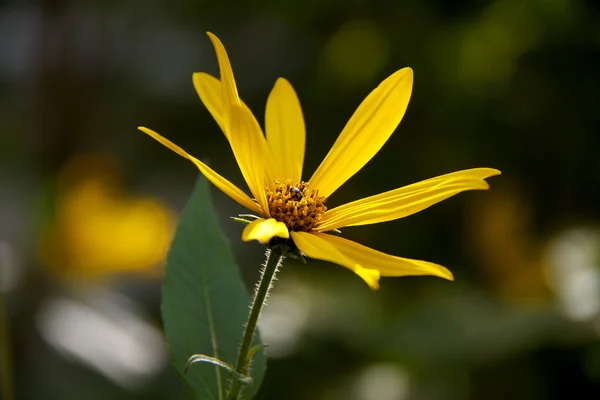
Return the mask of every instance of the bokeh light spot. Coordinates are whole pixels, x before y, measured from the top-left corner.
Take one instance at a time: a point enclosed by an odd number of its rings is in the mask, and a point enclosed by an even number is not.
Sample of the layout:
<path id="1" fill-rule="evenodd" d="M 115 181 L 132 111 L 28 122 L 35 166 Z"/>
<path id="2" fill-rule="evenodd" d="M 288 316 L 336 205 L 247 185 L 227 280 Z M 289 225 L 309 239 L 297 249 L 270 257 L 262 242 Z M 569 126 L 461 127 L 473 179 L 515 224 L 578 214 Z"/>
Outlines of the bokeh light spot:
<path id="1" fill-rule="evenodd" d="M 408 398 L 409 390 L 409 378 L 406 372 L 396 364 L 388 363 L 381 363 L 368 366 L 360 373 L 356 381 L 356 400 L 402 400 Z"/>

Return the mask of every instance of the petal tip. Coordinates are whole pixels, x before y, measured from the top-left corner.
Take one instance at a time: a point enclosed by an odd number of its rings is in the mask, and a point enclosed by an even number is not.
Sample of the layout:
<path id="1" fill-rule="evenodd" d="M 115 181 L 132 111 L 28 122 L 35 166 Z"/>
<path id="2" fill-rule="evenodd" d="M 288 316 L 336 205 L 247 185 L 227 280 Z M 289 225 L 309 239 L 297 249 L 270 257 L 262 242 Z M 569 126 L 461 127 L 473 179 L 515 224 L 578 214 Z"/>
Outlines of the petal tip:
<path id="1" fill-rule="evenodd" d="M 446 274 L 439 276 L 450 281 L 454 281 L 455 279 L 453 274 L 449 271 L 448 270 L 447 274 Z"/>
<path id="2" fill-rule="evenodd" d="M 412 80 L 414 76 L 414 70 L 410 67 L 404 67 L 396 72 L 399 76 L 400 74 L 400 78 L 408 78 Z"/>
<path id="3" fill-rule="evenodd" d="M 275 85 L 285 84 L 290 85 L 290 83 L 287 79 L 283 77 L 278 77 L 280 78 L 277 78 Z"/>
<path id="4" fill-rule="evenodd" d="M 379 280 L 381 275 L 379 271 L 375 269 L 365 268 L 360 265 L 361 264 L 356 264 L 354 272 L 362 278 L 368 285 L 374 291 L 379 289 Z"/>
<path id="5" fill-rule="evenodd" d="M 222 46 L 222 42 L 221 41 L 216 35 L 209 31 L 205 32 L 215 47 L 220 46 L 218 47 Z"/>
<path id="6" fill-rule="evenodd" d="M 450 281 L 455 281 L 454 276 L 452 272 L 448 269 L 447 268 L 440 265 L 434 264 L 437 268 L 437 271 L 431 275 L 439 277 Z"/>
<path id="7" fill-rule="evenodd" d="M 482 168 L 482 170 L 486 172 L 484 177 L 482 178 L 485 179 L 495 176 L 501 175 L 502 173 L 500 170 L 492 168 Z"/>
<path id="8" fill-rule="evenodd" d="M 156 133 L 156 132 L 146 127 L 142 126 L 138 126 L 137 129 L 142 132 L 153 137 L 154 137 L 159 134 Z"/>

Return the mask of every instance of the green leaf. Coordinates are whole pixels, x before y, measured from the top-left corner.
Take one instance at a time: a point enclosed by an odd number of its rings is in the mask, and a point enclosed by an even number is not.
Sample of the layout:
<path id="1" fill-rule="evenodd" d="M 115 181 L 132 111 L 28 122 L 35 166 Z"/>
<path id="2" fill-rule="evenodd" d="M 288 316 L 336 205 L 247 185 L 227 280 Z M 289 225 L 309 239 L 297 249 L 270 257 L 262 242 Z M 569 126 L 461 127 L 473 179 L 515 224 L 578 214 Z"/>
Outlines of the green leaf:
<path id="1" fill-rule="evenodd" d="M 189 200 L 181 215 L 177 230 L 167 257 L 165 282 L 162 293 L 162 313 L 167 340 L 175 367 L 196 399 L 222 400 L 229 385 L 229 378 L 226 370 L 207 363 L 193 364 L 183 376 L 187 360 L 194 354 L 201 354 L 218 359 L 234 366 L 243 332 L 243 326 L 247 318 L 250 298 L 241 278 L 228 243 L 218 223 L 215 212 L 211 204 L 206 180 L 200 176 Z M 243 390 L 243 399 L 251 399 L 257 392 L 266 369 L 265 353 L 261 350 L 253 359 L 251 373 L 254 383 Z M 255 345 L 262 344 L 256 336 Z"/>

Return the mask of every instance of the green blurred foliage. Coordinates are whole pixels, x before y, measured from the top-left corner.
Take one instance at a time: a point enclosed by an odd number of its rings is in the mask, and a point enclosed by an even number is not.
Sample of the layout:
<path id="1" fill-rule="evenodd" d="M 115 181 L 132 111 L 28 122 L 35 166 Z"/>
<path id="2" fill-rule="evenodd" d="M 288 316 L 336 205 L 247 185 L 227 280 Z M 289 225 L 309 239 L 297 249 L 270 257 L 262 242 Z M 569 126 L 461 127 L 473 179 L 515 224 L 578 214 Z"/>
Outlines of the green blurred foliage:
<path id="1" fill-rule="evenodd" d="M 381 290 L 374 293 L 344 268 L 315 262 L 306 265 L 289 262 L 282 270 L 264 316 L 264 336 L 271 359 L 258 399 L 525 399 L 596 398 L 600 393 L 600 304 L 598 219 L 600 215 L 600 114 L 597 109 L 600 80 L 600 7 L 591 0 L 402 1 L 211 2 L 201 1 L 67 1 L 12 2 L 0 0 L 0 269 L 9 315 L 18 399 L 164 399 L 187 398 L 185 390 L 163 358 L 144 358 L 145 351 L 166 351 L 153 345 L 149 328 L 130 329 L 134 317 L 159 330 L 160 276 L 131 273 L 100 281 L 74 282 L 49 267 L 39 253 L 39 238 L 63 200 L 59 189 L 63 168 L 75 155 L 105 153 L 120 161 L 124 196 L 151 195 L 180 211 L 198 173 L 192 165 L 134 129 L 141 124 L 152 127 L 240 186 L 245 187 L 226 141 L 193 90 L 190 74 L 195 71 L 217 72 L 217 63 L 205 31 L 217 33 L 228 49 L 242 96 L 261 121 L 268 92 L 279 75 L 290 79 L 302 102 L 307 128 L 306 178 L 313 172 L 361 100 L 386 76 L 407 65 L 415 70 L 414 94 L 403 122 L 381 152 L 327 202 L 331 206 L 455 170 L 483 165 L 500 169 L 504 175 L 492 179 L 490 192 L 467 192 L 401 221 L 343 230 L 345 236 L 391 254 L 434 261 L 450 268 L 457 278 L 453 283 L 426 277 L 381 280 Z M 240 226 L 227 218 L 244 210 L 213 189 L 220 220 L 251 288 L 264 254 L 260 245 L 239 242 Z M 132 365 L 122 359 L 103 370 L 97 367 L 104 357 L 83 361 L 59 346 L 61 337 L 102 350 L 97 354 L 125 354 Z M 95 311 L 138 339 L 125 346 L 114 335 L 94 336 L 89 318 Z M 67 301 L 86 305 L 85 311 L 56 325 L 56 310 Z M 128 298 L 128 315 L 103 302 L 107 292 Z M 109 373 L 121 370 L 122 382 Z M 139 369 L 153 361 L 157 369 Z"/>

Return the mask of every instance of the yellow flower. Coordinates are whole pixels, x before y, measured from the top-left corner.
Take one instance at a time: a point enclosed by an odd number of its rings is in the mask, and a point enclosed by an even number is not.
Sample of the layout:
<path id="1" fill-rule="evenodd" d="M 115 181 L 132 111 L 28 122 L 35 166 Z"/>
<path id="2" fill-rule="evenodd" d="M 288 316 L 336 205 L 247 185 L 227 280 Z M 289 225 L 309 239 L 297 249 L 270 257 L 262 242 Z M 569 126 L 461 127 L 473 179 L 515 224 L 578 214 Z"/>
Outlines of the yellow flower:
<path id="1" fill-rule="evenodd" d="M 370 93 L 355 112 L 323 161 L 308 181 L 301 180 L 305 148 L 305 125 L 299 100 L 290 83 L 282 78 L 277 80 L 268 98 L 266 107 L 265 136 L 253 114 L 239 97 L 232 69 L 225 48 L 217 37 L 208 32 L 216 52 L 220 69 L 220 80 L 205 73 L 193 73 L 193 82 L 199 96 L 222 130 L 229 143 L 253 198 L 179 147 L 152 130 L 142 127 L 138 128 L 177 153 L 193 162 L 204 176 L 227 195 L 260 217 L 245 227 L 241 237 L 245 241 L 257 240 L 264 244 L 286 241 L 309 257 L 335 263 L 350 269 L 357 274 L 373 289 L 378 289 L 379 276 L 433 275 L 453 280 L 452 272 L 434 263 L 391 256 L 327 232 L 348 226 L 371 224 L 393 220 L 413 214 L 465 190 L 484 190 L 489 188 L 485 178 L 500 174 L 498 170 L 487 168 L 476 168 L 447 174 L 330 209 L 325 206 L 326 199 L 359 170 L 378 152 L 394 131 L 405 113 L 412 92 L 413 74 L 411 68 L 404 68 L 392 74 Z"/>

